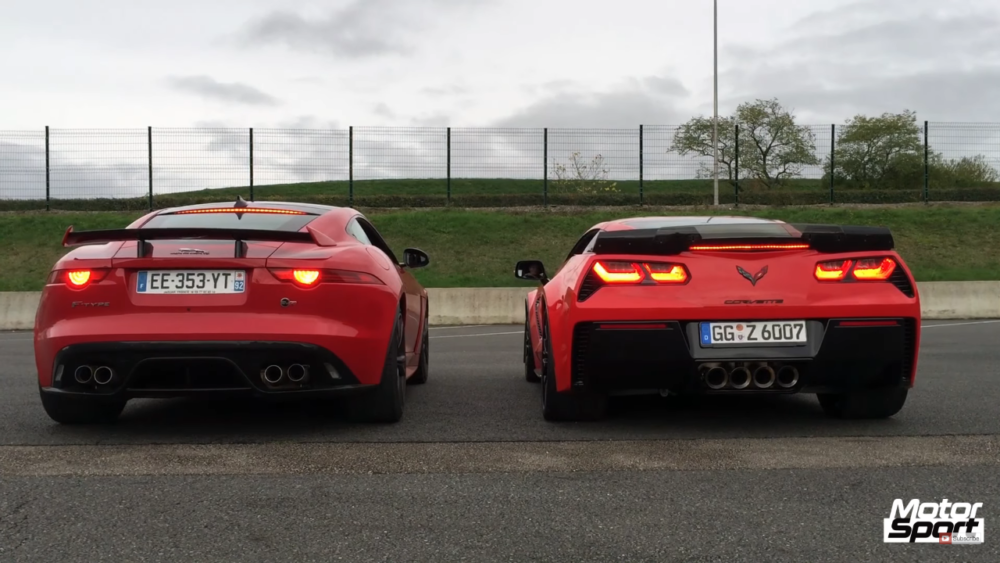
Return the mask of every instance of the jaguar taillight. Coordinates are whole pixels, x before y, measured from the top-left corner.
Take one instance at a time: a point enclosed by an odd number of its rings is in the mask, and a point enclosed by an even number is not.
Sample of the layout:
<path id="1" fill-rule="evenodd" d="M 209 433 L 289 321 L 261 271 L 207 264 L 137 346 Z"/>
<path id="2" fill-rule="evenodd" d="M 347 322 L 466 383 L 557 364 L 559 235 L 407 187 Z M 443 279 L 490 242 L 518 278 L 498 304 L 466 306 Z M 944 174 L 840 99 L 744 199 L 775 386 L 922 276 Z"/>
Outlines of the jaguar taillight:
<path id="1" fill-rule="evenodd" d="M 303 269 L 284 268 L 270 270 L 276 279 L 284 282 L 288 282 L 305 289 L 315 287 L 321 284 L 339 283 L 356 284 L 382 284 L 382 281 L 373 275 L 367 273 L 343 270 L 329 269 Z"/>

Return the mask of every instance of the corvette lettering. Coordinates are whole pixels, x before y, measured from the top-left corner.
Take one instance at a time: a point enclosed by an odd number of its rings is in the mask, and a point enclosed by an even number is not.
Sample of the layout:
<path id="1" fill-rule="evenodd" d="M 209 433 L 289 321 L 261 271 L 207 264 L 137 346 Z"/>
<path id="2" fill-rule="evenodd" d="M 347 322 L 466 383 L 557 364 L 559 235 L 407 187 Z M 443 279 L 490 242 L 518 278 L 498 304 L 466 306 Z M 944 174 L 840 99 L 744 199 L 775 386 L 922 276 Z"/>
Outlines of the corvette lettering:
<path id="1" fill-rule="evenodd" d="M 758 300 L 726 300 L 725 303 L 727 305 L 759 305 L 782 304 L 784 300 L 780 299 L 762 299 Z"/>
<path id="2" fill-rule="evenodd" d="M 71 305 L 72 308 L 78 307 L 109 307 L 111 303 L 107 302 L 90 302 L 74 301 Z"/>

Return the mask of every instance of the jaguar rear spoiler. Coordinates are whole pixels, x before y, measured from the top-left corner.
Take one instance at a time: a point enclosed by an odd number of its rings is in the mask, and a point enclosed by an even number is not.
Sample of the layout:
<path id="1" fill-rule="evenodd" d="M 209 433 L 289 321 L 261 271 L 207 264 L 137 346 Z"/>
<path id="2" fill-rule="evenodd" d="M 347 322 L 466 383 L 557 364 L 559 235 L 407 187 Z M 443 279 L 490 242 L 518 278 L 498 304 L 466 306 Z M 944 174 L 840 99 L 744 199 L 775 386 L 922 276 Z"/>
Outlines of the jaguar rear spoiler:
<path id="1" fill-rule="evenodd" d="M 894 250 L 894 240 L 890 230 L 884 227 L 828 225 L 818 224 L 750 223 L 742 224 L 706 225 L 627 230 L 603 232 L 599 234 L 593 248 L 594 254 L 675 255 L 700 245 L 786 245 L 796 242 L 818 252 L 831 253 L 879 251 Z"/>
<path id="2" fill-rule="evenodd" d="M 209 228 L 145 228 L 75 231 L 71 225 L 65 233 L 62 243 L 64 247 L 115 242 L 138 241 L 137 254 L 139 258 L 147 256 L 152 248 L 148 241 L 155 240 L 184 240 L 191 239 L 214 240 L 233 240 L 235 244 L 235 257 L 240 258 L 245 256 L 247 248 L 246 241 L 289 242 L 312 243 L 321 246 L 336 246 L 336 242 L 308 225 L 305 231 L 291 231 L 269 230 Z"/>

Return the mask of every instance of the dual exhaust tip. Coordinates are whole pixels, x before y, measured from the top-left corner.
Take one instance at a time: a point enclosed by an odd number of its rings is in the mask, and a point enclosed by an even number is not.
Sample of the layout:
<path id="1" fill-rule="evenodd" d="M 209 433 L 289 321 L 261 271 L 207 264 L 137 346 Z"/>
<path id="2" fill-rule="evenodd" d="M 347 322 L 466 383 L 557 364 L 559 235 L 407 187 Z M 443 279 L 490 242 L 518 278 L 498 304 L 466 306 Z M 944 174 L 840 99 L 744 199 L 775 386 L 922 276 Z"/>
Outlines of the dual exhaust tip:
<path id="1" fill-rule="evenodd" d="M 106 385 L 110 383 L 114 380 L 115 374 L 114 370 L 107 366 L 100 366 L 96 367 L 88 365 L 83 365 L 76 368 L 74 372 L 74 380 L 81 385 L 88 385 L 92 383 L 99 385 Z"/>
<path id="2" fill-rule="evenodd" d="M 296 363 L 291 365 L 286 368 L 278 365 L 268 365 L 262 372 L 261 376 L 263 381 L 270 386 L 278 385 L 287 380 L 292 383 L 301 383 L 307 380 L 309 373 L 308 366 Z"/>
<path id="3" fill-rule="evenodd" d="M 766 364 L 758 365 L 753 371 L 746 367 L 737 367 L 730 370 L 718 365 L 705 369 L 704 378 L 706 385 L 713 390 L 720 390 L 728 387 L 738 390 L 746 389 L 752 385 L 756 389 L 768 389 L 776 386 L 782 389 L 788 389 L 794 387 L 799 382 L 799 373 L 796 367 L 790 366 L 784 366 L 777 370 Z"/>

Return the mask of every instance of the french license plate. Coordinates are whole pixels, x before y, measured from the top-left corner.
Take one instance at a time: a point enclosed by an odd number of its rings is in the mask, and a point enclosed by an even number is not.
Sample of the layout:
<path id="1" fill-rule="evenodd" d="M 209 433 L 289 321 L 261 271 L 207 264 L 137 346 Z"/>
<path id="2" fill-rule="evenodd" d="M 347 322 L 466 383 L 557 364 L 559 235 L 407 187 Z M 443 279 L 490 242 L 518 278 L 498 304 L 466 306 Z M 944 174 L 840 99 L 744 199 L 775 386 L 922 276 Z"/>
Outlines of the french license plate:
<path id="1" fill-rule="evenodd" d="M 136 290 L 138 294 L 236 294 L 245 292 L 246 274 L 241 270 L 155 270 L 155 271 L 138 271 Z"/>
<path id="2" fill-rule="evenodd" d="M 706 346 L 717 345 L 756 345 L 779 344 L 799 344 L 807 342 L 806 321 L 760 321 L 758 322 L 732 322 L 700 323 L 700 336 L 701 344 Z"/>

